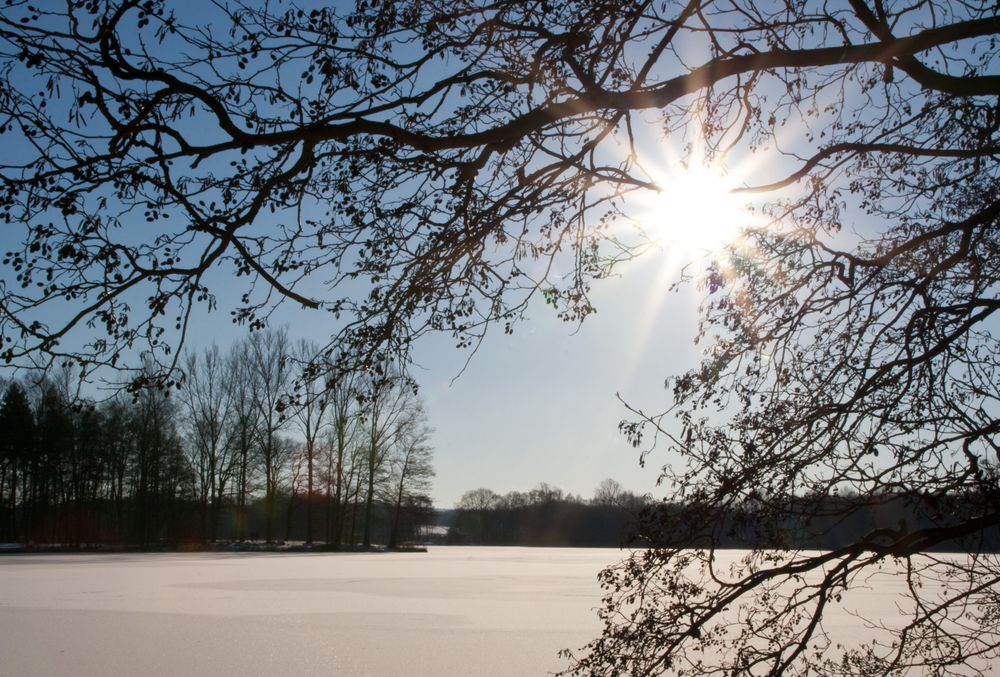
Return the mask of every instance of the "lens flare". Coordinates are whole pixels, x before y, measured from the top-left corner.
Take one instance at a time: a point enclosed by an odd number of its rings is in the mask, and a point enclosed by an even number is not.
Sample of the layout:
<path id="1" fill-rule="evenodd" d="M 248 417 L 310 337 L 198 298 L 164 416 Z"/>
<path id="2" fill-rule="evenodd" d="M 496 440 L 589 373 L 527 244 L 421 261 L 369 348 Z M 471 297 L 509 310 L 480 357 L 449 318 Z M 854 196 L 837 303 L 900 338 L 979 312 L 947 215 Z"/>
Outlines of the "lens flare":
<path id="1" fill-rule="evenodd" d="M 683 159 L 665 152 L 658 158 L 639 157 L 637 162 L 647 177 L 647 187 L 633 192 L 629 197 L 629 216 L 653 248 L 642 257 L 644 264 L 656 267 L 637 319 L 630 332 L 634 355 L 644 355 L 654 326 L 666 307 L 665 292 L 682 277 L 697 276 L 712 262 L 725 272 L 730 266 L 730 248 L 745 249 L 742 233 L 760 226 L 761 218 L 754 210 L 749 196 L 736 190 L 746 185 L 745 175 L 753 169 L 747 165 L 737 165 L 741 171 L 729 171 L 724 165 L 705 160 L 704 147 L 695 143 Z M 638 368 L 638 364 L 627 364 L 627 370 Z M 698 312 L 694 303 L 691 314 Z"/>
<path id="2" fill-rule="evenodd" d="M 740 185 L 722 166 L 710 164 L 674 163 L 664 168 L 648 167 L 652 187 L 637 199 L 636 217 L 640 226 L 652 242 L 669 254 L 670 261 L 681 265 L 718 255 L 725 247 L 737 241 L 742 231 L 753 224 L 754 216 L 744 196 L 733 191 Z"/>

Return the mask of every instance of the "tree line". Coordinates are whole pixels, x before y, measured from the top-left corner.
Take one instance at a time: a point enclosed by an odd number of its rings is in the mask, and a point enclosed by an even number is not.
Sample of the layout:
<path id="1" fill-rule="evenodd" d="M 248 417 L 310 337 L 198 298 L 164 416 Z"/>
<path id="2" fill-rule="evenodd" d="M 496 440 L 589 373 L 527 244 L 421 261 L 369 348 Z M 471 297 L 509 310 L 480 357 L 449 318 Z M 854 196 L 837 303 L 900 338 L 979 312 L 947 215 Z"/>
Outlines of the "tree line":
<path id="1" fill-rule="evenodd" d="M 443 538 L 450 544 L 603 547 L 619 546 L 694 548 L 713 542 L 720 549 L 784 548 L 831 551 L 865 540 L 872 547 L 889 548 L 900 533 L 917 535 L 944 522 L 959 522 L 976 513 L 984 496 L 956 493 L 943 496 L 917 492 L 887 492 L 876 500 L 848 490 L 834 496 L 787 495 L 770 497 L 767 503 L 746 501 L 721 512 L 698 514 L 695 502 L 659 501 L 628 491 L 611 478 L 603 480 L 588 500 L 543 482 L 527 492 L 511 491 L 502 495 L 484 487 L 464 492 L 453 510 L 439 516 L 438 522 L 451 528 Z M 929 540 L 923 544 L 927 551 L 960 552 L 970 547 L 961 533 L 950 539 Z M 1000 552 L 1000 528 L 991 527 L 976 534 L 977 547 L 984 552 Z M 779 524 L 768 518 L 771 503 L 782 503 L 784 518 Z"/>
<path id="2" fill-rule="evenodd" d="M 145 389 L 99 401 L 74 396 L 68 377 L 6 383 L 0 408 L 0 541 L 67 544 L 122 543 L 145 546 L 240 539 L 323 541 L 331 545 L 386 543 L 393 545 L 413 538 L 417 524 L 425 522 L 431 508 L 432 453 L 427 416 L 410 382 L 389 372 L 346 375 L 335 381 L 324 380 L 313 359 L 317 350 L 306 341 L 293 342 L 284 330 L 253 333 L 224 352 L 215 346 L 186 354 L 183 386 L 175 390 Z"/>
<path id="3" fill-rule="evenodd" d="M 457 544 L 557 546 L 621 546 L 634 541 L 639 514 L 650 505 L 650 497 L 626 491 L 617 481 L 609 478 L 602 481 L 590 499 L 564 492 L 560 488 L 543 483 L 526 492 L 512 491 L 502 495 L 486 488 L 479 488 L 465 492 L 456 504 L 454 512 L 444 520 L 450 527 L 446 541 Z"/>

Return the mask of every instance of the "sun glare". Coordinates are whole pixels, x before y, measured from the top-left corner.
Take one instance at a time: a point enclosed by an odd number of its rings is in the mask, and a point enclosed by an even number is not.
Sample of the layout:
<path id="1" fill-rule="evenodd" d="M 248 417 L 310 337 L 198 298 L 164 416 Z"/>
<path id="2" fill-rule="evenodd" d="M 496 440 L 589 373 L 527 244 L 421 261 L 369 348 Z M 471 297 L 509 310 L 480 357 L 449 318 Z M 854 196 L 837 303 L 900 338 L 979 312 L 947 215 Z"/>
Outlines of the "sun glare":
<path id="1" fill-rule="evenodd" d="M 669 254 L 670 258 L 682 264 L 712 256 L 737 239 L 742 231 L 749 226 L 753 218 L 747 201 L 733 190 L 738 184 L 722 167 L 704 164 L 683 165 L 679 163 L 651 174 L 655 188 L 649 190 L 640 200 L 638 218 L 640 225 L 650 240 Z"/>
<path id="2" fill-rule="evenodd" d="M 742 248 L 741 234 L 757 225 L 758 220 L 746 195 L 733 190 L 744 185 L 740 171 L 729 172 L 723 165 L 691 160 L 683 163 L 675 157 L 663 156 L 660 162 L 643 159 L 641 163 L 651 187 L 631 194 L 630 199 L 631 217 L 657 252 L 649 252 L 642 258 L 656 266 L 658 271 L 631 330 L 632 355 L 642 355 L 650 338 L 653 326 L 665 307 L 663 292 L 679 279 L 682 269 L 702 268 L 712 262 L 717 262 L 725 269 L 730 261 L 724 250 L 732 244 Z M 638 363 L 625 365 L 628 372 L 638 367 Z M 696 149 L 688 157 L 697 158 L 702 154 Z M 750 173 L 751 168 L 742 163 L 739 169 Z"/>

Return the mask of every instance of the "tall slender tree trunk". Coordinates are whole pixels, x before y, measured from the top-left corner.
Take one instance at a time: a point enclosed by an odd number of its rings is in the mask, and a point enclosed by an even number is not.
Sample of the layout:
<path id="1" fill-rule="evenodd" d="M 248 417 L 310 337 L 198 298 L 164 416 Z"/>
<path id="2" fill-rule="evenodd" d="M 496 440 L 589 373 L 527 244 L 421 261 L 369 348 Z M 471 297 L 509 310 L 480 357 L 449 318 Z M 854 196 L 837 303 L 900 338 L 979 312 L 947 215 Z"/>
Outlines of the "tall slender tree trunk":
<path id="1" fill-rule="evenodd" d="M 218 539 L 219 526 L 223 504 L 223 498 L 225 490 L 225 482 L 219 482 L 217 487 L 212 496 L 212 508 L 210 530 L 211 537 L 213 541 Z"/>
<path id="2" fill-rule="evenodd" d="M 325 502 L 325 541 L 328 546 L 332 544 L 332 535 L 333 531 L 332 522 L 332 507 L 333 503 L 332 482 L 332 473 L 328 472 L 326 481 Z"/>
<path id="3" fill-rule="evenodd" d="M 17 517 L 17 469 L 16 464 L 12 464 L 11 481 L 10 506 L 10 536 L 11 540 L 16 542 L 18 540 Z"/>
<path id="4" fill-rule="evenodd" d="M 373 507 L 374 487 L 374 473 L 375 469 L 374 454 L 373 450 L 369 457 L 369 462 L 367 484 L 367 489 L 365 503 L 365 518 L 363 536 L 363 544 L 366 548 L 371 546 L 371 527 Z"/>
<path id="5" fill-rule="evenodd" d="M 274 497 L 270 487 L 269 481 L 265 499 L 265 542 L 272 543 L 273 512 L 274 502 Z"/>
<path id="6" fill-rule="evenodd" d="M 213 457 L 210 462 L 210 474 L 208 498 L 208 530 L 207 537 L 213 541 L 216 539 L 215 529 L 217 520 L 216 509 L 216 478 L 217 462 L 214 456 L 213 450 Z"/>
<path id="7" fill-rule="evenodd" d="M 334 513 L 333 540 L 335 546 L 339 548 L 342 541 L 344 520 L 344 506 L 342 505 L 343 473 L 343 445 L 338 445 L 338 457 L 336 475 L 336 488 L 333 506 Z"/>
<path id="8" fill-rule="evenodd" d="M 360 492 L 360 488 L 354 494 L 352 503 L 350 541 L 352 546 L 357 543 L 356 534 L 356 527 L 358 511 L 358 507 Z"/>
<path id="9" fill-rule="evenodd" d="M 237 530 L 239 540 L 246 540 L 247 522 L 246 499 L 247 476 L 248 448 L 245 438 L 241 440 L 238 498 L 237 519 Z"/>
<path id="10" fill-rule="evenodd" d="M 398 539 L 398 533 L 401 511 L 401 507 L 404 491 L 402 482 L 401 481 L 394 508 L 394 511 L 388 543 L 389 547 L 396 547 Z"/>
<path id="11" fill-rule="evenodd" d="M 284 539 L 287 541 L 291 540 L 293 528 L 293 521 L 295 498 L 294 485 L 290 491 L 286 513 L 286 519 Z"/>
<path id="12" fill-rule="evenodd" d="M 314 470 L 313 465 L 314 445 L 311 439 L 307 447 L 307 489 L 306 512 L 306 533 L 305 542 L 312 545 L 313 539 L 313 504 L 314 500 L 313 485 L 313 474 Z"/>
<path id="13" fill-rule="evenodd" d="M 6 487 L 7 479 L 7 467 L 5 464 L 0 471 L 0 539 L 6 540 L 8 527 L 7 522 L 7 516 L 8 508 Z"/>
<path id="14" fill-rule="evenodd" d="M 202 543 L 207 543 L 208 539 L 208 522 L 209 518 L 208 513 L 209 509 L 208 498 L 203 496 L 199 502 L 200 539 Z"/>

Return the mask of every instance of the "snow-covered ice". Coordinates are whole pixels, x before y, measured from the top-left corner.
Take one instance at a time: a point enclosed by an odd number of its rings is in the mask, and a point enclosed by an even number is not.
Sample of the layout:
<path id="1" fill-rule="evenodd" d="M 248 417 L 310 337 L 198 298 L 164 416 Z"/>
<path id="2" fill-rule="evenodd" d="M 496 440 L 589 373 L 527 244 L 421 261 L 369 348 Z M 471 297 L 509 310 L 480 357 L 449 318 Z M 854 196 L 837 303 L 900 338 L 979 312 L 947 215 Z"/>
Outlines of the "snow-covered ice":
<path id="1" fill-rule="evenodd" d="M 418 677 L 465 675 L 480 677 L 544 675 L 566 666 L 556 653 L 563 648 L 580 648 L 601 630 L 595 613 L 602 594 L 595 578 L 601 569 L 626 555 L 616 549 L 437 547 L 427 553 L 279 554 L 259 553 L 229 554 L 15 555 L 0 557 L 0 677 L 44 675 L 323 675 L 350 676 L 402 675 Z M 889 565 L 850 595 L 849 609 L 835 608 L 823 620 L 832 640 L 856 645 L 873 639 L 873 629 L 850 612 L 893 625 L 903 619 L 896 606 L 906 580 Z M 724 566 L 744 553 L 732 550 L 723 554 Z"/>
<path id="2" fill-rule="evenodd" d="M 595 577 L 602 567 L 623 557 L 616 549 L 493 548 L 439 547 L 425 553 L 321 554 L 165 554 L 12 556 L 0 558 L 0 675 L 276 675 L 543 675 L 565 665 L 556 653 L 563 648 L 579 648 L 600 631 L 595 611 L 601 594 Z"/>

